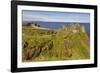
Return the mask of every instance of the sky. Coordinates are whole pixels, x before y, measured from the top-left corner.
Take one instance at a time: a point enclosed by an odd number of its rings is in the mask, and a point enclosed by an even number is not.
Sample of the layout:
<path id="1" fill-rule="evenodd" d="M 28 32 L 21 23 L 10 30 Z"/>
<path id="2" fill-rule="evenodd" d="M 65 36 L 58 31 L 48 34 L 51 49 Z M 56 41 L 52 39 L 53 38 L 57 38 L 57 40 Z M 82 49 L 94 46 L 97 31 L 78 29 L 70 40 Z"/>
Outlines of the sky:
<path id="1" fill-rule="evenodd" d="M 32 22 L 36 21 L 49 22 L 75 22 L 88 23 L 90 22 L 90 14 L 88 13 L 83 13 L 69 12 L 60 12 L 46 11 L 42 11 L 28 10 L 23 10 L 22 13 L 22 19 L 23 23 L 25 21 L 34 21 Z"/>

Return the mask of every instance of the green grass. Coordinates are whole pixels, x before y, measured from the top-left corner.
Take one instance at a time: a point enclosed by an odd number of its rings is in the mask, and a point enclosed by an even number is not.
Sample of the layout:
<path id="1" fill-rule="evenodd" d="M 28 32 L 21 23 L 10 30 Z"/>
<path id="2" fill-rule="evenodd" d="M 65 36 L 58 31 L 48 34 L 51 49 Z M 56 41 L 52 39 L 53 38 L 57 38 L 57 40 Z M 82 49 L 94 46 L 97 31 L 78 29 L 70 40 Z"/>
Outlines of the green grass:
<path id="1" fill-rule="evenodd" d="M 59 29 L 55 31 L 53 30 L 45 30 L 37 29 L 33 27 L 29 26 L 23 26 L 22 29 L 22 42 L 23 46 L 22 51 L 22 58 L 23 62 L 27 62 L 44 61 L 51 61 L 68 60 L 74 60 L 85 59 L 89 59 L 90 57 L 90 49 L 89 38 L 86 33 L 87 32 L 82 32 L 81 27 L 82 26 L 76 25 L 75 26 L 78 31 L 79 32 L 73 33 L 73 32 L 69 30 L 69 27 L 72 31 L 73 30 L 73 26 L 71 26 L 64 28 Z"/>

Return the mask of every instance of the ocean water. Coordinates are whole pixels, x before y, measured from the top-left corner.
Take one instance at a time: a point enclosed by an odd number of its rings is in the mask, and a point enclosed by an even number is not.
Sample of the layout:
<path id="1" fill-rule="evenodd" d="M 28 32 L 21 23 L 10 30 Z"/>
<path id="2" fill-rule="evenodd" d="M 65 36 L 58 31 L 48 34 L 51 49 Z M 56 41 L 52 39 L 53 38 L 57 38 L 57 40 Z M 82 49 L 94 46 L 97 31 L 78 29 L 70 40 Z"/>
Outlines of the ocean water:
<path id="1" fill-rule="evenodd" d="M 58 29 L 62 27 L 62 26 L 66 26 L 67 27 L 69 23 L 70 25 L 70 22 L 23 22 L 23 24 L 32 23 L 34 23 L 40 25 L 41 27 L 53 29 Z M 90 36 L 90 23 L 78 23 L 83 26 L 84 26 L 86 31 L 89 36 Z M 79 22 L 74 22 L 77 23 Z"/>

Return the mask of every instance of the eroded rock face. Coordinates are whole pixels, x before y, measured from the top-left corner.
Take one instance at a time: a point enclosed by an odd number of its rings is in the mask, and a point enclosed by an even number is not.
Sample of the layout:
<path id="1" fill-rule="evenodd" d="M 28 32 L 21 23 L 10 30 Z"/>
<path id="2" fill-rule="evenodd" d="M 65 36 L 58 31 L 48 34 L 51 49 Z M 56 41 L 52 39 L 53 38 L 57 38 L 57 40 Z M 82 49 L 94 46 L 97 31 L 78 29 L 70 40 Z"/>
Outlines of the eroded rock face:
<path id="1" fill-rule="evenodd" d="M 25 45 L 25 48 L 28 48 L 31 50 L 26 49 L 28 50 L 27 51 L 25 55 L 25 58 L 23 59 L 27 60 L 31 60 L 39 56 L 41 53 L 42 52 L 46 50 L 51 50 L 53 46 L 53 41 L 47 40 L 49 41 L 45 41 L 41 43 L 35 47 L 31 47 L 29 48 L 28 45 L 30 43 L 25 43 L 24 47 Z M 26 45 L 27 45 L 27 46 L 26 47 Z M 46 46 L 48 47 L 45 47 Z"/>

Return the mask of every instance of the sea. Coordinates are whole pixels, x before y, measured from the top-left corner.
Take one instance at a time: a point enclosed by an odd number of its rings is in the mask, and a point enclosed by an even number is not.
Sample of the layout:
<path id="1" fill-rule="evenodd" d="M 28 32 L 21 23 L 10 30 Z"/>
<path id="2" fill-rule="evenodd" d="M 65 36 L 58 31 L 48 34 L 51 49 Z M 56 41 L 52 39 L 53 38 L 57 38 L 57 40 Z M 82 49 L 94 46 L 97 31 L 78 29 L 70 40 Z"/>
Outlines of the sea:
<path id="1" fill-rule="evenodd" d="M 74 23 L 78 23 L 83 26 L 84 26 L 86 31 L 89 37 L 90 35 L 90 23 L 85 23 L 73 22 L 23 22 L 22 24 L 24 25 L 28 23 L 34 23 L 40 25 L 40 27 L 52 29 L 58 29 L 62 27 L 62 26 L 66 26 L 67 28 L 68 24 Z"/>

